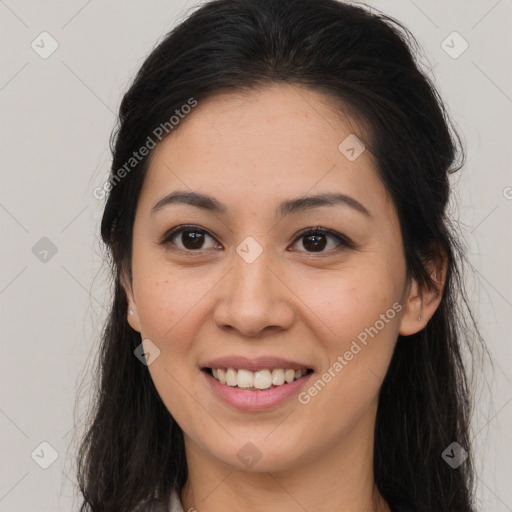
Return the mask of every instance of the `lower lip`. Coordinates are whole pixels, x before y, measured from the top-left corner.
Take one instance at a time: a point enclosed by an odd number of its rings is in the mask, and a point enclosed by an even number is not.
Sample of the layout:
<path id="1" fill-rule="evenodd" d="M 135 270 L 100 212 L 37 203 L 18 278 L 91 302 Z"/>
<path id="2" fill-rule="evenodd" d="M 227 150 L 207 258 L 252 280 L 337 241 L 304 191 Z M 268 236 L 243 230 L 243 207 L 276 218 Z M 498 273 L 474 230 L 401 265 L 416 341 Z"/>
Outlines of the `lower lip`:
<path id="1" fill-rule="evenodd" d="M 232 387 L 221 383 L 205 371 L 201 371 L 214 393 L 228 404 L 240 410 L 252 412 L 266 410 L 279 405 L 299 393 L 300 389 L 305 385 L 313 373 L 308 374 L 292 382 L 271 389 L 256 391 L 246 390 L 236 387 Z"/>

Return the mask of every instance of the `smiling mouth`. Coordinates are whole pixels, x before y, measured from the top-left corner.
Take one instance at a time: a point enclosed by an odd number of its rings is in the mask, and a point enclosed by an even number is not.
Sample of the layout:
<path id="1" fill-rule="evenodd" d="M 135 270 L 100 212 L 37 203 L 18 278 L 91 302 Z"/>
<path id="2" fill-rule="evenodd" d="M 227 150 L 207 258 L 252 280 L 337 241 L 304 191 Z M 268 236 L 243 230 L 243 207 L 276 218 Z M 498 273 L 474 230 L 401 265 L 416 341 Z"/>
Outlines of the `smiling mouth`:
<path id="1" fill-rule="evenodd" d="M 297 370 L 289 368 L 283 368 L 265 369 L 253 372 L 245 369 L 225 368 L 205 368 L 201 369 L 219 382 L 224 385 L 249 391 L 262 391 L 283 386 L 300 379 L 307 375 L 313 373 L 313 369 L 301 369 Z"/>

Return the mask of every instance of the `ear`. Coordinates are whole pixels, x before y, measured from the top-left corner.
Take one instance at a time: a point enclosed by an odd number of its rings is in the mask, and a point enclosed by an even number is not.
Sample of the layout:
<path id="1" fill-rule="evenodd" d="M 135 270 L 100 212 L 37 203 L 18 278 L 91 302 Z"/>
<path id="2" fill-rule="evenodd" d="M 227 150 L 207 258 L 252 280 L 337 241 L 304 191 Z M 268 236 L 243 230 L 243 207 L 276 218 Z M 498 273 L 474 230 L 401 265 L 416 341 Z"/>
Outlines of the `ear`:
<path id="1" fill-rule="evenodd" d="M 140 322 L 139 318 L 136 304 L 134 299 L 132 286 L 130 281 L 127 276 L 125 271 L 122 271 L 120 277 L 121 284 L 126 294 L 128 306 L 127 309 L 127 320 L 130 326 L 136 331 L 140 333 L 141 331 Z"/>
<path id="2" fill-rule="evenodd" d="M 434 314 L 438 307 L 442 299 L 448 260 L 444 252 L 428 265 L 430 275 L 435 285 L 435 289 L 431 290 L 425 287 L 420 287 L 415 279 L 411 279 L 408 292 L 404 302 L 404 310 L 400 324 L 399 334 L 403 336 L 413 335 L 423 329 Z"/>

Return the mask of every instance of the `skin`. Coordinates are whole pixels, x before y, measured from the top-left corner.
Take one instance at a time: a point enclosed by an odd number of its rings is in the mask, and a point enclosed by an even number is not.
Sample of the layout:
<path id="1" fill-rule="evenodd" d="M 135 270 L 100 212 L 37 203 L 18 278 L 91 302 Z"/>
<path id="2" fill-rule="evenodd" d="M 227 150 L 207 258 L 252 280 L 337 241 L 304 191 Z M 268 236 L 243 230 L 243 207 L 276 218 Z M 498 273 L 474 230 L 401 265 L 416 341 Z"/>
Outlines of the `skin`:
<path id="1" fill-rule="evenodd" d="M 409 335 L 422 329 L 438 307 L 441 294 L 422 291 L 407 276 L 399 223 L 393 203 L 378 176 L 369 150 L 350 162 L 337 147 L 352 132 L 365 139 L 356 122 L 336 109 L 327 96 L 295 85 L 272 85 L 247 94 L 227 94 L 203 100 L 154 151 L 137 207 L 133 236 L 132 279 L 122 278 L 132 312 L 127 319 L 131 326 L 160 349 L 160 355 L 147 367 L 163 401 L 184 432 L 189 478 L 180 495 L 185 512 L 193 507 L 200 512 L 234 511 L 390 511 L 374 484 L 372 462 L 377 398 L 398 334 Z M 273 355 L 305 362 L 321 377 L 366 327 L 373 326 L 396 303 L 403 307 L 306 406 L 294 397 L 276 409 L 260 412 L 243 412 L 223 403 L 210 391 L 199 363 L 222 355 Z M 274 213 L 280 201 L 323 192 L 342 192 L 361 202 L 371 215 L 365 215 L 346 205 L 323 206 L 279 218 Z M 228 214 L 214 214 L 186 204 L 168 206 L 151 215 L 151 209 L 161 198 L 177 189 L 208 194 L 227 205 Z M 296 235 L 301 230 L 318 226 L 333 230 L 351 239 L 356 247 L 345 247 L 329 235 L 321 238 L 325 245 L 316 251 L 307 237 Z M 172 227 L 194 223 L 206 231 L 201 251 L 179 233 L 165 246 L 159 244 Z M 250 264 L 235 252 L 238 245 L 251 235 L 264 251 Z M 249 441 L 258 448 L 262 458 L 249 469 L 236 455 Z M 434 269 L 441 275 L 441 291 L 443 268 Z"/>

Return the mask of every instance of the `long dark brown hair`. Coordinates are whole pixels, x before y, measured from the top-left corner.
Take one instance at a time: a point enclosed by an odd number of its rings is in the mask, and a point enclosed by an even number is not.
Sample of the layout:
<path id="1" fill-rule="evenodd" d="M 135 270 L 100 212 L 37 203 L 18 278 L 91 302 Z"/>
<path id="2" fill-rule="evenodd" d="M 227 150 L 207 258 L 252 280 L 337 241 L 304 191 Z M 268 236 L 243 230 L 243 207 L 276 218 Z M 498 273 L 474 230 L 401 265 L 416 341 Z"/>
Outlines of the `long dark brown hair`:
<path id="1" fill-rule="evenodd" d="M 147 369 L 132 353 L 142 340 L 127 322 L 127 298 L 119 280 L 123 270 L 131 277 L 132 230 L 139 195 L 148 166 L 148 155 L 130 169 L 125 164 L 170 117 L 193 97 L 197 103 L 220 92 L 237 92 L 276 83 L 299 84 L 334 98 L 339 106 L 365 124 L 367 149 L 373 154 L 381 180 L 391 195 L 399 217 L 408 274 L 424 288 L 434 288 L 429 265 L 445 254 L 449 260 L 441 304 L 425 328 L 410 337 L 399 336 L 389 368 L 381 387 L 375 428 L 374 477 L 379 491 L 392 507 L 412 506 L 419 512 L 473 512 L 474 465 L 469 433 L 472 404 L 469 374 L 463 355 L 485 347 L 470 312 L 463 285 L 464 250 L 446 211 L 450 195 L 449 175 L 464 166 L 464 148 L 432 81 L 415 58 L 418 46 L 412 34 L 397 21 L 375 10 L 331 0 L 213 0 L 201 6 L 167 35 L 146 59 L 120 104 L 119 123 L 111 138 L 112 160 L 109 190 L 100 231 L 112 267 L 113 300 L 100 345 L 97 371 L 98 379 L 87 427 L 79 448 L 77 476 L 83 500 L 80 511 L 133 511 L 151 499 L 166 503 L 173 488 L 180 491 L 188 476 L 182 432 L 158 395 Z M 441 457 L 444 450 L 455 441 L 468 453 L 468 458 L 455 469 Z"/>

